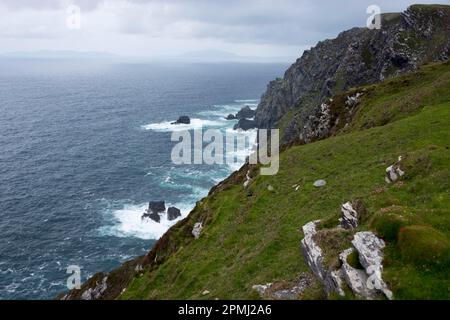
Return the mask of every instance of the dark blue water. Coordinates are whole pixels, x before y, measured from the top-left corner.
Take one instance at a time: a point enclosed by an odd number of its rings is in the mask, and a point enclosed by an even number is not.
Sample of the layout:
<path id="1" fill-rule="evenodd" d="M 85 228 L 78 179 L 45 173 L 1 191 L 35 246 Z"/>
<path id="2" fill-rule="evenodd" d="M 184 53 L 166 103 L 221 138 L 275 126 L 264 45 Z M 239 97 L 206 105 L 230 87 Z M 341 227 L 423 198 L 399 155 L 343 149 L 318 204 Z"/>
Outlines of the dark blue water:
<path id="1" fill-rule="evenodd" d="M 156 225 L 152 222 L 142 223 L 140 216 L 149 200 L 164 200 L 181 208 L 185 216 L 195 202 L 205 195 L 210 187 L 222 179 L 235 168 L 228 166 L 174 166 L 170 159 L 171 148 L 169 122 L 184 114 L 194 119 L 192 126 L 203 125 L 228 129 L 234 124 L 223 120 L 223 116 L 247 104 L 255 106 L 268 81 L 282 74 L 286 66 L 261 64 L 187 65 L 109 64 L 21 60 L 0 61 L 0 299 L 39 299 L 52 298 L 66 288 L 66 268 L 70 265 L 80 265 L 83 281 L 97 271 L 107 271 L 134 257 L 144 254 L 171 224 Z"/>

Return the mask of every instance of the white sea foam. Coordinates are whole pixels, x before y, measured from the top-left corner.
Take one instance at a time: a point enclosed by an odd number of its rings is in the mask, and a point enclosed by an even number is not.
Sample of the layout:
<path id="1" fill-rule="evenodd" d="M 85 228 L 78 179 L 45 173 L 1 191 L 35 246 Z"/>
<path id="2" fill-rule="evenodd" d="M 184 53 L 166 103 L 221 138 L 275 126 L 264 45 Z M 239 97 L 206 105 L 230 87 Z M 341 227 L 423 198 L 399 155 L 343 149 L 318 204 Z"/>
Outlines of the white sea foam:
<path id="1" fill-rule="evenodd" d="M 166 132 L 181 131 L 199 129 L 206 127 L 219 127 L 223 125 L 223 123 L 219 121 L 208 120 L 193 118 L 195 119 L 191 119 L 191 124 L 171 124 L 175 121 L 166 121 L 158 123 L 147 124 L 142 126 L 142 129 L 154 131 L 159 132 Z"/>
<path id="2" fill-rule="evenodd" d="M 107 236 L 126 237 L 135 237 L 147 240 L 153 239 L 158 240 L 169 228 L 188 215 L 193 206 L 188 204 L 182 204 L 174 205 L 180 209 L 182 216 L 178 219 L 171 221 L 167 220 L 166 214 L 162 215 L 160 223 L 158 223 L 150 219 L 142 219 L 142 215 L 148 207 L 148 204 L 143 204 L 139 205 L 125 205 L 122 209 L 113 211 L 112 213 L 114 220 L 116 220 L 114 225 L 100 228 L 100 233 Z M 166 206 L 171 206 L 170 204 L 166 204 Z"/>

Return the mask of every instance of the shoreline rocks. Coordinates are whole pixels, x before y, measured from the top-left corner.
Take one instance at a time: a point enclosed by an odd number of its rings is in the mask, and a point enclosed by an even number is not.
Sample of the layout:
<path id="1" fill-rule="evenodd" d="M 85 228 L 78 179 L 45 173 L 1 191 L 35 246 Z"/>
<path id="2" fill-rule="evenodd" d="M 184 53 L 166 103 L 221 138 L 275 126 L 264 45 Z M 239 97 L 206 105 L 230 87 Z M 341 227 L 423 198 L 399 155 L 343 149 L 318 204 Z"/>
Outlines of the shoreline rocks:
<path id="1" fill-rule="evenodd" d="M 142 216 L 142 221 L 146 218 L 148 218 L 158 223 L 162 222 L 161 221 L 161 217 L 163 214 L 167 214 L 167 218 L 170 222 L 171 221 L 175 220 L 182 216 L 181 213 L 180 209 L 179 209 L 175 207 L 169 207 L 166 213 L 166 209 L 165 202 L 163 201 L 151 201 L 150 200 L 148 209 L 144 212 Z"/>
<path id="2" fill-rule="evenodd" d="M 191 122 L 189 117 L 187 116 L 180 116 L 177 121 L 171 123 L 172 125 L 183 124 L 190 124 L 190 122 Z"/>

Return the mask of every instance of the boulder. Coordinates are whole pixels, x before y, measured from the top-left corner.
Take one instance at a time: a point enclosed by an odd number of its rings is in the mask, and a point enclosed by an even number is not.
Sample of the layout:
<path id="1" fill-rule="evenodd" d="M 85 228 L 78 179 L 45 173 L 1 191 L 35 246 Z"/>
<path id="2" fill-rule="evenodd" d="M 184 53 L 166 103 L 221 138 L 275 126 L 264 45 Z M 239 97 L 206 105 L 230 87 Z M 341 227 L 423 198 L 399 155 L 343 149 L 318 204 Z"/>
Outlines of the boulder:
<path id="1" fill-rule="evenodd" d="M 341 207 L 341 210 L 342 216 L 340 220 L 340 223 L 343 228 L 348 230 L 359 227 L 358 226 L 358 220 L 360 215 L 359 214 L 353 206 L 351 202 L 346 202 L 348 203 L 344 203 Z"/>
<path id="2" fill-rule="evenodd" d="M 354 248 L 350 248 L 344 251 L 338 256 L 342 264 L 341 268 L 343 277 L 348 286 L 353 292 L 356 295 L 368 299 L 372 299 L 376 297 L 376 290 L 370 289 L 367 285 L 368 281 L 368 277 L 365 270 L 358 269 L 354 268 L 347 263 L 347 258 L 350 254 L 354 252 Z"/>
<path id="3" fill-rule="evenodd" d="M 180 217 L 181 217 L 181 212 L 178 208 L 174 207 L 169 207 L 167 211 L 167 216 L 169 221 L 172 221 Z"/>
<path id="4" fill-rule="evenodd" d="M 158 223 L 161 221 L 160 213 L 164 213 L 166 211 L 165 202 L 163 201 L 151 201 L 150 203 L 149 201 L 149 206 L 145 213 L 142 215 L 142 219 L 147 218 L 149 218 Z"/>
<path id="5" fill-rule="evenodd" d="M 195 223 L 195 224 L 192 231 L 192 234 L 196 240 L 197 239 L 200 237 L 201 232 L 203 228 L 203 226 L 201 222 L 197 222 L 199 223 Z"/>
<path id="6" fill-rule="evenodd" d="M 250 120 L 243 118 L 244 119 L 240 119 L 238 123 L 235 125 L 233 129 L 236 130 L 241 129 L 245 131 L 256 128 L 257 126 L 256 122 L 254 120 Z"/>
<path id="7" fill-rule="evenodd" d="M 388 183 L 393 183 L 395 182 L 406 173 L 401 169 L 399 164 L 395 164 L 386 168 L 386 174 L 385 181 Z"/>
<path id="8" fill-rule="evenodd" d="M 236 114 L 235 118 L 240 120 L 241 119 L 246 119 L 253 118 L 255 115 L 256 114 L 256 110 L 252 110 L 249 106 L 245 106 Z"/>
<path id="9" fill-rule="evenodd" d="M 232 114 L 230 114 L 224 119 L 229 120 L 235 120 L 236 118 L 236 116 Z"/>
<path id="10" fill-rule="evenodd" d="M 161 213 L 162 213 L 166 211 L 165 202 L 163 201 L 153 201 L 149 202 L 148 212 Z"/>
<path id="11" fill-rule="evenodd" d="M 178 120 L 174 122 L 170 123 L 173 124 L 190 124 L 190 118 L 187 116 L 180 116 Z"/>
<path id="12" fill-rule="evenodd" d="M 384 240 L 378 238 L 373 232 L 359 232 L 355 234 L 352 243 L 353 246 L 357 251 L 359 255 L 359 260 L 361 264 L 365 269 L 366 273 L 368 276 L 368 285 L 369 289 L 375 289 L 381 291 L 388 299 L 392 299 L 393 295 L 382 278 L 383 267 L 382 263 L 383 259 L 383 253 L 382 251 L 385 246 Z"/>

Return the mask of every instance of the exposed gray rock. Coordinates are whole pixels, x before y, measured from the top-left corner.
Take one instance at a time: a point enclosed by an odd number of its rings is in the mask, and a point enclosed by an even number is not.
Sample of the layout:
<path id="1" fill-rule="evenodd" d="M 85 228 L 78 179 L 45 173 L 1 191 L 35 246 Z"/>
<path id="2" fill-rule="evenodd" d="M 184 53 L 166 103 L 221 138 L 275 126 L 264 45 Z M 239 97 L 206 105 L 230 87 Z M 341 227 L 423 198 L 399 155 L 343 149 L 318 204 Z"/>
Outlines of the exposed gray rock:
<path id="1" fill-rule="evenodd" d="M 169 207 L 167 211 L 167 217 L 169 221 L 171 221 L 175 220 L 180 217 L 181 217 L 181 213 L 180 209 L 179 209 L 175 207 Z"/>
<path id="2" fill-rule="evenodd" d="M 448 59 L 450 44 L 450 7 L 411 6 L 402 14 L 390 14 L 382 15 L 382 29 L 354 28 L 339 34 L 336 39 L 322 41 L 310 50 L 306 50 L 303 54 L 285 73 L 283 77 L 270 82 L 256 111 L 255 120 L 259 128 L 271 128 L 276 127 L 280 119 L 289 112 L 292 116 L 287 122 L 282 139 L 283 144 L 302 139 L 311 139 L 312 122 L 320 123 L 320 136 L 326 132 L 326 120 L 321 120 L 314 115 L 330 97 L 356 87 L 379 82 L 387 78 L 410 72 L 427 62 Z M 356 105 L 359 97 L 349 97 L 349 107 Z M 316 117 L 311 122 L 310 116 Z"/>
<path id="3" fill-rule="evenodd" d="M 81 296 L 82 301 L 83 300 L 95 300 L 101 298 L 102 294 L 106 291 L 107 287 L 107 276 L 105 276 L 100 284 L 98 282 L 94 288 L 90 288 L 83 292 Z"/>
<path id="4" fill-rule="evenodd" d="M 241 129 L 245 131 L 256 128 L 257 126 L 256 122 L 253 120 L 251 120 L 243 118 L 244 119 L 240 119 L 239 122 L 232 128 L 235 130 Z"/>
<path id="5" fill-rule="evenodd" d="M 386 174 L 385 181 L 388 183 L 393 183 L 395 182 L 406 173 L 401 169 L 400 164 L 400 163 L 402 159 L 400 156 L 397 163 L 386 168 Z"/>
<path id="6" fill-rule="evenodd" d="M 195 223 L 194 228 L 193 226 L 192 235 L 196 238 L 194 239 L 198 239 L 199 238 L 203 228 L 202 222 L 197 222 L 199 223 Z"/>
<path id="7" fill-rule="evenodd" d="M 317 232 L 317 226 L 320 222 L 320 220 L 310 222 L 303 226 L 303 232 L 305 236 L 301 242 L 301 246 L 304 257 L 313 273 L 319 280 L 324 286 L 326 293 L 329 294 L 333 292 L 337 292 L 339 294 L 343 294 L 343 290 L 340 286 L 341 282 L 337 279 L 338 277 L 337 273 L 332 270 L 326 269 L 323 263 L 324 257 L 323 253 L 321 249 L 314 240 L 314 237 Z"/>
<path id="8" fill-rule="evenodd" d="M 388 299 L 392 299 L 393 295 L 385 283 L 382 278 L 383 267 L 382 263 L 383 259 L 383 253 L 382 251 L 385 246 L 384 240 L 378 238 L 373 232 L 359 232 L 354 235 L 354 239 L 352 240 L 352 244 L 359 254 L 359 260 L 361 264 L 365 269 L 367 275 L 369 275 L 369 288 L 379 290 L 385 294 Z"/>
<path id="9" fill-rule="evenodd" d="M 236 116 L 232 114 L 230 114 L 224 119 L 229 120 L 235 120 L 236 118 Z"/>
<path id="10" fill-rule="evenodd" d="M 341 253 L 339 257 L 342 264 L 341 268 L 343 277 L 345 281 L 354 294 L 367 299 L 372 299 L 376 297 L 376 290 L 370 289 L 367 285 L 368 281 L 368 277 L 365 270 L 356 269 L 349 265 L 347 261 L 347 257 L 355 250 L 353 248 L 349 248 Z"/>
<path id="11" fill-rule="evenodd" d="M 318 180 L 316 181 L 315 181 L 313 185 L 316 187 L 323 187 L 327 184 L 325 180 Z"/>
<path id="12" fill-rule="evenodd" d="M 260 285 L 254 285 L 253 284 L 252 289 L 258 292 L 260 296 L 262 296 L 263 297 L 271 286 L 272 286 L 272 283 L 266 283 L 268 284 Z"/>
<path id="13" fill-rule="evenodd" d="M 345 229 L 350 229 L 357 228 L 358 226 L 359 213 L 353 208 L 353 206 L 351 202 L 346 202 L 348 203 L 344 203 L 341 207 L 342 218 L 340 220 L 340 225 Z"/>
<path id="14" fill-rule="evenodd" d="M 247 119 L 252 118 L 255 116 L 256 112 L 256 110 L 252 110 L 249 106 L 244 106 L 236 115 L 236 119 L 242 119 L 246 118 Z"/>
<path id="15" fill-rule="evenodd" d="M 248 186 L 251 181 L 250 172 L 250 170 L 248 170 L 246 174 L 246 180 L 245 180 L 243 185 L 245 189 Z"/>

